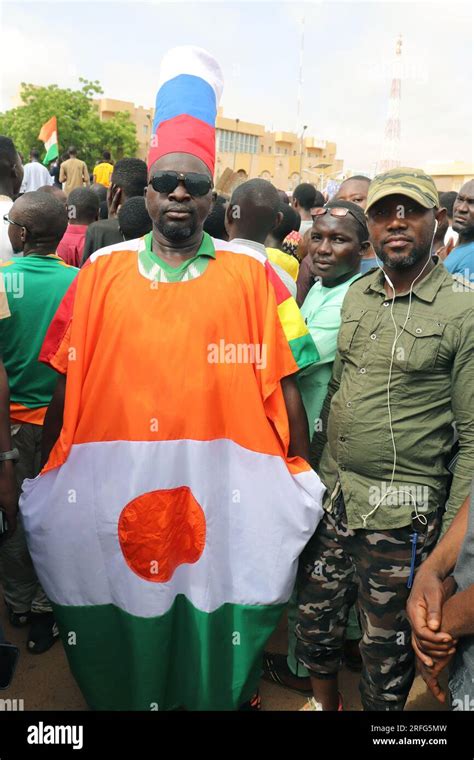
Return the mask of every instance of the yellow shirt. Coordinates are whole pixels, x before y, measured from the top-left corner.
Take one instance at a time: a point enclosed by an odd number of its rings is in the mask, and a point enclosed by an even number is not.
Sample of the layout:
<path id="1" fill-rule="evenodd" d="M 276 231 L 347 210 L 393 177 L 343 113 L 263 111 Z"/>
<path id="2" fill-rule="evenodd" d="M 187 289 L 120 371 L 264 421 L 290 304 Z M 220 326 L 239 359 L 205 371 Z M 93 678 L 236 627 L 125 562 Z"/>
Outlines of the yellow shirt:
<path id="1" fill-rule="evenodd" d="M 103 185 L 108 188 L 111 183 L 111 177 L 113 170 L 113 165 L 107 162 L 102 162 L 95 166 L 93 173 L 94 182 Z"/>
<path id="2" fill-rule="evenodd" d="M 286 271 L 292 278 L 296 282 L 299 270 L 299 262 L 295 257 L 278 249 L 266 247 L 269 260 L 273 263 L 278 265 Z"/>

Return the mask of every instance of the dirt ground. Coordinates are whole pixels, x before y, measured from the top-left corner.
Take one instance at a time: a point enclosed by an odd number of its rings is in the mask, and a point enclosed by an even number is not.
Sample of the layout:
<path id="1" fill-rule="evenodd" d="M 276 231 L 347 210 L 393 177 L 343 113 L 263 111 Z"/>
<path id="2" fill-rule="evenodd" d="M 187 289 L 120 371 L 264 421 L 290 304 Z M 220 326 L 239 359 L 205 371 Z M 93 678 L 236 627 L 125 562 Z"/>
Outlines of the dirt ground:
<path id="1" fill-rule="evenodd" d="M 37 656 L 29 654 L 26 649 L 27 628 L 17 629 L 10 626 L 4 607 L 0 611 L 1 624 L 4 628 L 7 640 L 18 645 L 20 649 L 20 656 L 17 669 L 11 687 L 0 693 L 2 699 L 23 699 L 25 711 L 44 710 L 88 710 L 87 706 L 70 672 L 62 643 L 58 641 L 48 652 Z M 305 698 L 282 688 L 262 681 L 261 685 L 262 709 L 266 711 L 297 711 L 305 704 Z M 358 688 L 359 675 L 343 669 L 340 680 L 340 690 L 343 696 L 345 709 L 355 711 L 361 710 Z M 439 710 L 446 709 L 428 693 L 422 680 L 418 677 L 415 681 L 406 708 L 408 710 Z M 269 642 L 268 649 L 283 653 L 286 649 L 286 633 L 285 622 L 283 621 Z"/>

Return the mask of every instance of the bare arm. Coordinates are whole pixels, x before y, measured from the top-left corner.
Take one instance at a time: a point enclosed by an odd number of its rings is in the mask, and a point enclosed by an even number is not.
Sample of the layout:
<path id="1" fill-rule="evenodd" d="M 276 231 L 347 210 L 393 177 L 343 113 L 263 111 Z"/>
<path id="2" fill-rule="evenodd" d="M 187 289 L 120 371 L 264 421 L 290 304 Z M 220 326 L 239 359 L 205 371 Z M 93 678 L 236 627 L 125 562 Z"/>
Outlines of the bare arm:
<path id="1" fill-rule="evenodd" d="M 472 636 L 474 633 L 474 583 L 465 590 L 457 593 L 448 599 L 443 608 L 442 613 L 442 622 L 441 626 L 442 630 L 447 632 L 455 639 L 464 636 Z"/>
<path id="2" fill-rule="evenodd" d="M 449 650 L 456 638 L 445 625 L 444 616 L 445 605 L 448 606 L 455 597 L 448 598 L 447 588 L 444 582 L 455 566 L 467 528 L 469 501 L 467 497 L 445 535 L 428 558 L 421 566 L 416 575 L 414 585 L 407 604 L 407 612 L 413 632 L 415 651 L 425 665 L 432 667 L 432 654 Z"/>
<path id="3" fill-rule="evenodd" d="M 9 533 L 12 534 L 16 527 L 16 517 L 18 509 L 18 492 L 14 469 L 14 464 L 12 460 L 8 460 L 0 463 L 0 507 L 5 511 L 8 524 Z M 0 358 L 0 452 L 10 451 L 12 447 L 11 441 L 9 399 L 9 392 L 8 379 L 3 362 Z"/>
<path id="4" fill-rule="evenodd" d="M 469 497 L 467 497 L 455 516 L 448 530 L 427 559 L 422 565 L 420 569 L 419 574 L 427 571 L 435 574 L 443 581 L 453 570 L 457 560 L 467 529 L 469 509 Z"/>
<path id="5" fill-rule="evenodd" d="M 59 437 L 63 422 L 64 403 L 65 399 L 66 375 L 59 375 L 54 393 L 46 414 L 43 427 L 41 454 L 41 466 L 43 467 L 47 460 L 54 445 Z"/>
<path id="6" fill-rule="evenodd" d="M 455 639 L 465 635 L 474 635 L 474 584 L 471 584 L 468 588 L 453 595 L 446 601 L 442 609 L 442 615 L 441 630 L 447 632 Z M 467 498 L 452 523 L 449 529 L 436 549 L 441 556 L 436 561 L 442 572 L 446 572 L 450 565 L 454 568 L 467 530 L 469 509 L 474 507 Z"/>
<path id="7" fill-rule="evenodd" d="M 289 421 L 290 439 L 288 454 L 290 457 L 295 456 L 299 456 L 309 462 L 309 433 L 307 417 L 296 380 L 294 376 L 287 376 L 281 380 L 281 384 Z"/>
<path id="8" fill-rule="evenodd" d="M 7 374 L 2 360 L 0 358 L 0 452 L 11 450 L 10 412 L 9 405 L 9 388 Z"/>

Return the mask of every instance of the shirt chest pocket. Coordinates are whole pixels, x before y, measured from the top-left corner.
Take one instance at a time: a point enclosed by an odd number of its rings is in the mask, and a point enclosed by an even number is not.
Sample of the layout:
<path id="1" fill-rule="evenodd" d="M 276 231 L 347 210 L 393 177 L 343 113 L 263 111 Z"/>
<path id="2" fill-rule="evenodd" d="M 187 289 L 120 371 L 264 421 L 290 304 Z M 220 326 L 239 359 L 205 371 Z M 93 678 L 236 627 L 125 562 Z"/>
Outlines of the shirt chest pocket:
<path id="1" fill-rule="evenodd" d="M 402 333 L 397 341 L 393 359 L 394 365 L 404 372 L 412 372 L 433 370 L 436 365 L 445 328 L 445 324 L 436 321 L 414 316 L 409 318 Z M 398 327 L 398 333 L 402 330 L 403 322 Z"/>
<path id="2" fill-rule="evenodd" d="M 367 310 L 363 309 L 351 309 L 351 311 L 343 314 L 339 331 L 337 346 L 340 353 L 345 359 L 354 345 L 356 333 L 358 332 L 362 318 Z"/>

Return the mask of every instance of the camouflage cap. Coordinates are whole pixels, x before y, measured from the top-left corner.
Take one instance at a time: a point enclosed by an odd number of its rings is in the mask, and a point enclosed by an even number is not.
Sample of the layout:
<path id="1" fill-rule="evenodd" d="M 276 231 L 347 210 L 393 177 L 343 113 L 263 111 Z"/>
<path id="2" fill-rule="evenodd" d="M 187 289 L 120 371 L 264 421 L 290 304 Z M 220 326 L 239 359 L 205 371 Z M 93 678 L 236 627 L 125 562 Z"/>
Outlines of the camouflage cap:
<path id="1" fill-rule="evenodd" d="M 406 196 L 417 202 L 425 208 L 439 208 L 439 199 L 438 192 L 432 178 L 420 169 L 404 167 L 397 167 L 377 176 L 372 181 L 369 188 L 365 212 L 379 200 L 390 195 L 398 194 Z"/>

